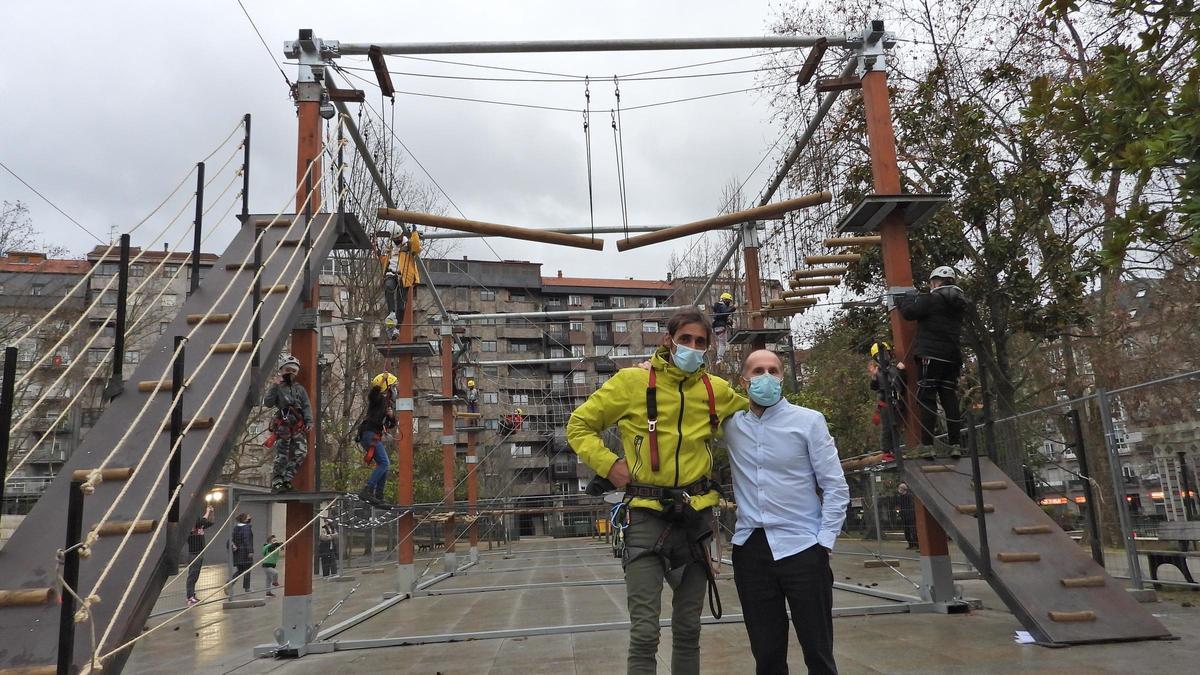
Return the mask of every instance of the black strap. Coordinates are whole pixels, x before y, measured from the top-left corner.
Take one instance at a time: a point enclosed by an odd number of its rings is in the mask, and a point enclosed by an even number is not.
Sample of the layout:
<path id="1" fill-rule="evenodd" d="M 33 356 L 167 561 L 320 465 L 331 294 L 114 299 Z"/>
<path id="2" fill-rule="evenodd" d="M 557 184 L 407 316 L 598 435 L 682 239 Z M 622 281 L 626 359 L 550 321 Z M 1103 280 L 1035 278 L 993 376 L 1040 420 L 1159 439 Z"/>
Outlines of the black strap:
<path id="1" fill-rule="evenodd" d="M 706 477 L 691 484 L 677 488 L 640 484 L 629 484 L 625 487 L 626 497 L 661 500 L 667 491 L 681 490 L 693 497 L 698 497 L 714 489 L 715 483 Z"/>

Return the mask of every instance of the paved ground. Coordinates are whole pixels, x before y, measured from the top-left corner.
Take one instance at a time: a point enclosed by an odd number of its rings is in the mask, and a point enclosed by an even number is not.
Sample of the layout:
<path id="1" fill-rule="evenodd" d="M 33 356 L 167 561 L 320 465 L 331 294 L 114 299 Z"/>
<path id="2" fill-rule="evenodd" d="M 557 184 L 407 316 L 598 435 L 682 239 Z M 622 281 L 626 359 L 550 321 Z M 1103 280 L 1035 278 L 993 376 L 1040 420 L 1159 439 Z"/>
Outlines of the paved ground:
<path id="1" fill-rule="evenodd" d="M 129 661 L 128 673 L 278 673 L 282 675 L 352 673 L 611 673 L 623 670 L 626 633 L 614 630 L 335 652 L 291 661 L 250 658 L 252 645 L 270 643 L 279 618 L 278 598 L 263 608 L 222 611 L 219 604 L 201 607 L 143 641 Z M 1200 593 L 1174 593 L 1148 606 L 1181 640 L 1050 649 L 1013 643 L 1013 633 L 1021 627 L 981 580 L 961 580 L 965 595 L 983 600 L 984 608 L 969 615 L 899 614 L 837 618 L 835 622 L 837 660 L 842 673 L 1028 673 L 1175 673 L 1200 659 Z M 345 640 L 625 621 L 620 567 L 604 545 L 578 540 L 526 540 L 515 546 L 511 560 L 497 550 L 465 573 L 432 586 L 428 595 L 405 601 L 336 637 Z M 390 574 L 358 574 L 354 582 L 315 581 L 314 615 L 319 617 L 358 584 L 358 589 L 327 623 L 327 627 L 375 603 L 392 582 Z M 702 641 L 704 673 L 753 672 L 742 624 L 705 625 Z M 833 560 L 836 580 L 906 594 L 915 592 L 911 583 L 889 569 L 863 569 L 865 546 L 855 541 L 842 541 Z M 837 590 L 834 607 L 888 604 L 887 600 Z M 726 614 L 741 613 L 731 579 L 718 582 Z M 618 583 L 570 586 L 558 585 L 502 590 L 498 586 L 606 581 Z M 664 629 L 659 672 L 669 672 L 669 629 Z M 793 639 L 791 660 L 797 672 L 803 672 L 803 660 Z M 916 561 L 901 562 L 900 572 L 917 579 Z M 220 584 L 222 570 L 206 570 L 208 584 Z M 890 555 L 905 555 L 900 544 L 884 544 Z M 160 604 L 165 609 L 179 604 L 169 593 Z M 449 590 L 491 588 L 467 593 L 444 593 Z M 669 591 L 664 592 L 664 608 L 669 612 Z"/>

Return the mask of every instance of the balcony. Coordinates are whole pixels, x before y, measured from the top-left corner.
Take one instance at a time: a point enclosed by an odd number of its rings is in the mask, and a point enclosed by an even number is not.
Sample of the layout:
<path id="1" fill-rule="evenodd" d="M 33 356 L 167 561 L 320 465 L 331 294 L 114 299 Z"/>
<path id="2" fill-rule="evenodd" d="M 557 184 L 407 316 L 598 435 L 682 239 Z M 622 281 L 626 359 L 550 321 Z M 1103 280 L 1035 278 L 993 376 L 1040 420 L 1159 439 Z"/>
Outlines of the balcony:
<path id="1" fill-rule="evenodd" d="M 47 464 L 52 464 L 65 462 L 67 458 L 67 451 L 63 448 L 57 449 L 50 447 L 48 443 L 44 443 L 41 447 L 29 455 L 26 461 L 28 465 Z"/>
<path id="2" fill-rule="evenodd" d="M 578 369 L 579 365 L 579 361 L 562 361 L 560 362 L 552 362 L 547 364 L 549 372 L 554 373 L 568 373 Z"/>
<path id="3" fill-rule="evenodd" d="M 534 454 L 530 456 L 514 456 L 509 458 L 508 467 L 510 470 L 531 469 L 539 470 L 548 468 L 551 460 L 548 456 L 540 454 Z"/>
<path id="4" fill-rule="evenodd" d="M 554 480 L 571 479 L 576 478 L 578 473 L 577 469 L 578 465 L 576 462 L 555 462 L 552 467 L 552 476 Z"/>
<path id="5" fill-rule="evenodd" d="M 593 333 L 593 345 L 614 345 L 614 335 L 612 332 L 604 331 L 598 331 Z"/>

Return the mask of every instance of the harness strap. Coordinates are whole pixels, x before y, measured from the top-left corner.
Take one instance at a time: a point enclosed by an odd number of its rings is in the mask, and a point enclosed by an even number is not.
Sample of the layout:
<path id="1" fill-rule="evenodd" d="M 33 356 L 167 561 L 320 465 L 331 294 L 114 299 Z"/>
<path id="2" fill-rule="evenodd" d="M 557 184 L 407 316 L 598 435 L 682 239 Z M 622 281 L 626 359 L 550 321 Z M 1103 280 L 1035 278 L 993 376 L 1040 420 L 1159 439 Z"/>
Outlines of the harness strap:
<path id="1" fill-rule="evenodd" d="M 707 391 L 709 411 L 710 425 L 712 433 L 716 433 L 719 427 L 720 421 L 716 411 L 715 397 L 713 387 L 707 373 L 702 373 L 701 379 L 705 386 Z"/>
<path id="2" fill-rule="evenodd" d="M 657 418 L 658 414 L 656 392 L 656 373 L 652 366 L 649 373 L 649 379 L 646 397 L 646 401 L 650 447 L 650 456 L 651 470 L 655 472 L 659 471 L 660 461 L 657 431 Z"/>
<path id="3" fill-rule="evenodd" d="M 625 488 L 626 496 L 632 498 L 641 498 L 657 500 L 661 500 L 666 491 L 682 491 L 694 497 L 705 494 L 714 488 L 712 481 L 705 478 L 688 485 L 675 488 L 641 484 L 628 484 Z"/>

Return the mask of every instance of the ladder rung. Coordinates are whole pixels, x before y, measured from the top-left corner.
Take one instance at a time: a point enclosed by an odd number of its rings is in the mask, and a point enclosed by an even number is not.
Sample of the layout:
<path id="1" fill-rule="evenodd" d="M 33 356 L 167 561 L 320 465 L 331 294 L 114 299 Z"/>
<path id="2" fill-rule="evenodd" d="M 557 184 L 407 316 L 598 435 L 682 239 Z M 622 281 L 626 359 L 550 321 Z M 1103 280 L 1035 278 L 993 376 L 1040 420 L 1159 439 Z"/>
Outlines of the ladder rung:
<path id="1" fill-rule="evenodd" d="M 123 480 L 127 480 L 132 476 L 133 468 L 105 468 L 100 470 L 101 479 L 105 481 Z M 72 471 L 72 481 L 83 481 L 87 480 L 92 471 L 91 469 L 80 469 Z"/>
<path id="2" fill-rule="evenodd" d="M 1084 611 L 1049 611 L 1048 614 L 1051 620 L 1058 622 L 1088 622 L 1095 621 L 1097 617 L 1094 611 L 1086 610 Z"/>
<path id="3" fill-rule="evenodd" d="M 140 381 L 137 386 L 139 392 L 150 393 L 155 393 L 158 391 L 170 391 L 173 386 L 173 380 L 164 380 L 160 381 Z"/>
<path id="4" fill-rule="evenodd" d="M 1002 480 L 995 481 L 982 481 L 979 487 L 983 490 L 1000 490 L 1007 489 L 1007 482 Z M 974 486 L 973 481 L 971 486 Z"/>
<path id="5" fill-rule="evenodd" d="M 213 346 L 212 352 L 216 354 L 225 354 L 247 352 L 253 351 L 253 342 L 248 342 L 228 343 L 219 343 Z"/>
<path id="6" fill-rule="evenodd" d="M 1100 575 L 1074 578 L 1065 578 L 1060 580 L 1060 583 L 1067 588 L 1094 587 L 1102 587 L 1106 585 L 1106 580 L 1104 576 Z"/>
<path id="7" fill-rule="evenodd" d="M 268 295 L 274 293 L 286 293 L 288 289 L 288 284 L 276 284 L 271 286 L 265 286 L 260 288 L 260 295 Z"/>
<path id="8" fill-rule="evenodd" d="M 28 588 L 26 589 L 8 589 L 0 590 L 0 607 L 11 607 L 34 606 L 54 603 L 58 597 L 54 588 Z"/>
<path id="9" fill-rule="evenodd" d="M 1048 534 L 1053 532 L 1053 528 L 1048 525 L 1035 525 L 1031 526 L 1016 526 L 1012 528 L 1013 533 L 1019 535 L 1042 534 Z"/>
<path id="10" fill-rule="evenodd" d="M 227 323 L 232 320 L 232 314 L 226 313 L 217 314 L 216 313 L 206 316 L 203 314 L 191 314 L 187 315 L 186 320 L 187 324 L 191 325 L 204 324 L 212 324 Z"/>
<path id="11" fill-rule="evenodd" d="M 260 218 L 255 220 L 254 223 L 255 227 L 263 228 L 268 227 L 290 227 L 292 223 L 292 217 L 273 217 L 271 218 Z"/>
<path id="12" fill-rule="evenodd" d="M 123 535 L 130 530 L 135 534 L 142 534 L 152 532 L 157 521 L 151 520 L 139 520 L 137 521 L 111 521 L 103 523 L 96 531 L 98 536 L 112 536 Z"/>
<path id="13" fill-rule="evenodd" d="M 1040 553 L 1034 552 L 1003 552 L 997 554 L 997 559 L 1003 562 L 1035 562 L 1040 561 Z"/>
<path id="14" fill-rule="evenodd" d="M 225 269 L 228 271 L 243 271 L 252 272 L 256 271 L 255 265 L 250 262 L 244 264 L 239 262 L 237 263 L 227 263 Z"/>
<path id="15" fill-rule="evenodd" d="M 977 508 L 975 504 L 966 504 L 962 505 L 956 505 L 955 508 L 960 514 L 969 515 L 974 515 Z M 990 513 L 994 512 L 994 506 L 990 504 L 984 504 L 983 509 L 984 513 Z"/>
<path id="16" fill-rule="evenodd" d="M 190 422 L 192 430 L 200 430 L 212 428 L 215 420 L 211 417 L 203 417 L 205 418 L 184 419 L 181 430 L 187 430 Z M 162 432 L 169 432 L 171 427 L 169 422 L 162 425 Z"/>
<path id="17" fill-rule="evenodd" d="M 297 247 L 303 245 L 303 240 L 297 239 L 284 239 L 279 242 L 279 247 Z"/>
<path id="18" fill-rule="evenodd" d="M 933 465 L 922 465 L 920 468 L 923 473 L 933 473 L 950 472 L 955 470 L 955 467 L 949 465 L 939 464 Z"/>

